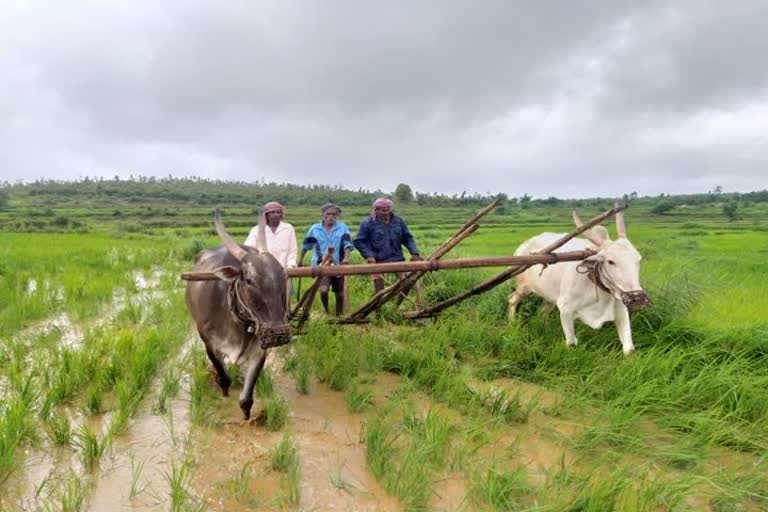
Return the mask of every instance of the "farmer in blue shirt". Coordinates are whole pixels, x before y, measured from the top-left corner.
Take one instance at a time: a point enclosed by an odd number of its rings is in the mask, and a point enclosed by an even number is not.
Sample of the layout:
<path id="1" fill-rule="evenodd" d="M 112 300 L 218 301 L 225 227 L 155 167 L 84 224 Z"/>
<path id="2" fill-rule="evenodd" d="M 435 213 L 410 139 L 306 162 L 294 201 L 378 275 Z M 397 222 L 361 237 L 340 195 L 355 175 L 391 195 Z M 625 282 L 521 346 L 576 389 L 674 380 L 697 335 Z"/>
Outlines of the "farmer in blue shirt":
<path id="1" fill-rule="evenodd" d="M 333 265 L 344 265 L 348 263 L 350 253 L 354 248 L 351 238 L 351 234 L 346 224 L 336 220 L 342 211 L 339 207 L 329 202 L 321 208 L 321 222 L 312 225 L 307 232 L 303 241 L 301 254 L 299 260 L 299 266 L 303 266 L 304 258 L 307 251 L 312 250 L 311 266 L 315 266 L 320 264 L 329 247 L 333 247 Z M 328 302 L 329 286 L 333 289 L 336 300 L 336 315 L 340 316 L 343 312 L 344 304 L 343 290 L 344 276 L 324 276 L 319 287 L 321 300 L 325 313 L 329 314 Z"/>
<path id="2" fill-rule="evenodd" d="M 411 261 L 417 261 L 421 260 L 415 241 L 405 221 L 400 217 L 392 212 L 392 200 L 384 197 L 374 200 L 372 214 L 361 222 L 358 233 L 354 240 L 354 246 L 369 263 L 376 263 L 397 262 L 405 260 L 401 246 L 405 245 L 411 255 Z M 371 274 L 375 292 L 381 291 L 385 286 L 382 274 Z"/>

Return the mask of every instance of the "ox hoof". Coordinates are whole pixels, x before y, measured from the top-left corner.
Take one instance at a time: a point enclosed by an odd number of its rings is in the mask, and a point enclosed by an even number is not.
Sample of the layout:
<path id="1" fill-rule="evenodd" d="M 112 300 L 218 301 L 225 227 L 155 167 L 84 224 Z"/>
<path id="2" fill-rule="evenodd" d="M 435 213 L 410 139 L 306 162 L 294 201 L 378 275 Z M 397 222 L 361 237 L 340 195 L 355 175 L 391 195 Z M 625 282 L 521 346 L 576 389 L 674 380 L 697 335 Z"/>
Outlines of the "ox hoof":
<path id="1" fill-rule="evenodd" d="M 569 347 L 575 347 L 578 345 L 578 341 L 577 340 L 569 341 L 571 340 L 566 340 L 566 345 Z"/>
<path id="2" fill-rule="evenodd" d="M 227 378 L 222 378 L 221 376 L 217 376 L 217 382 L 220 387 L 222 391 L 223 396 L 227 397 L 228 395 L 229 397 L 229 388 L 231 384 L 231 379 Z"/>
<path id="3" fill-rule="evenodd" d="M 634 351 L 634 347 L 630 347 L 632 348 L 627 348 L 623 349 L 623 353 L 625 357 L 631 355 Z"/>
<path id="4" fill-rule="evenodd" d="M 244 420 L 244 425 L 252 425 L 263 424 L 266 418 L 265 419 L 265 414 L 263 410 L 262 410 L 252 417 L 246 420 Z"/>
<path id="5" fill-rule="evenodd" d="M 250 414 L 253 403 L 253 400 L 250 400 L 246 401 L 241 401 L 240 403 L 240 407 L 243 413 L 244 417 L 244 421 L 248 421 L 250 418 Z"/>

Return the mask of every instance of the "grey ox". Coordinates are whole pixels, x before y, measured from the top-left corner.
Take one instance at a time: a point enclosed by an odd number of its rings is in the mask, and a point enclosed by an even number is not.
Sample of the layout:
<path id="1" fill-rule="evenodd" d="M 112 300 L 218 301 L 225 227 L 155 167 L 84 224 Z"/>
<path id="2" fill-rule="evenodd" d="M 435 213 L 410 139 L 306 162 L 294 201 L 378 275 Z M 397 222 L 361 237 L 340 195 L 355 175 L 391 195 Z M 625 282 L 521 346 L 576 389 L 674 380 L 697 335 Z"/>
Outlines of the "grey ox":
<path id="1" fill-rule="evenodd" d="M 266 360 L 268 348 L 284 344 L 291 340 L 286 310 L 286 297 L 287 277 L 281 265 L 267 250 L 263 242 L 257 249 L 234 242 L 224 229 L 218 209 L 214 217 L 217 234 L 224 245 L 200 251 L 196 256 L 192 274 L 215 275 L 213 280 L 188 281 L 186 292 L 186 304 L 218 376 L 217 381 L 226 397 L 231 381 L 224 364 L 225 360 L 244 367 L 244 383 L 239 401 L 245 420 L 249 420 L 253 401 L 253 389 Z M 264 216 L 259 214 L 260 240 L 264 242 Z"/>
<path id="2" fill-rule="evenodd" d="M 616 216 L 617 241 L 611 240 L 607 230 L 601 225 L 584 232 L 585 239 L 573 239 L 556 251 L 574 251 L 592 249 L 597 253 L 581 262 L 564 262 L 545 267 L 537 264 L 516 277 L 516 290 L 509 296 L 509 318 L 513 319 L 518 305 L 529 293 L 534 293 L 558 308 L 562 327 L 567 345 L 572 346 L 577 344 L 574 327 L 574 320 L 579 319 L 592 328 L 599 329 L 605 322 L 614 321 L 626 356 L 634 350 L 629 313 L 650 303 L 639 281 L 641 256 L 627 237 L 623 216 L 620 211 Z M 543 233 L 521 244 L 514 255 L 526 255 L 539 251 L 564 235 L 554 233 Z M 573 220 L 578 228 L 583 224 L 574 211 Z"/>

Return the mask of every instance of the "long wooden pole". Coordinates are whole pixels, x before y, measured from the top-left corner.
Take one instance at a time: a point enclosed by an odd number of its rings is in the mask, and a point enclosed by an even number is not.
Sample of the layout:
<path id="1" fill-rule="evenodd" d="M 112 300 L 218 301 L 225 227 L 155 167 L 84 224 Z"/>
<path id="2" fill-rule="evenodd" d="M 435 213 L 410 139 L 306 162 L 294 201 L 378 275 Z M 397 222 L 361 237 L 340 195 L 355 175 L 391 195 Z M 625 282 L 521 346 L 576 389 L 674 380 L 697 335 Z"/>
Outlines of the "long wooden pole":
<path id="1" fill-rule="evenodd" d="M 575 261 L 582 260 L 595 252 L 591 251 L 570 251 L 558 253 L 545 253 L 515 256 L 474 257 L 443 260 L 430 260 L 388 263 L 314 267 L 310 268 L 293 268 L 288 271 L 290 276 L 317 277 L 329 276 L 362 275 L 380 273 L 390 273 L 416 271 L 429 271 L 451 269 L 459 269 L 519 265 L 552 264 L 561 261 Z"/>
<path id="2" fill-rule="evenodd" d="M 501 273 L 455 296 L 423 309 L 404 313 L 404 317 L 410 319 L 431 317 L 445 309 L 475 295 L 485 292 L 506 281 L 515 275 L 521 273 L 537 263 L 527 263 L 517 266 L 513 266 Z M 559 257 L 567 253 L 554 253 L 553 252 L 573 238 L 610 217 L 626 209 L 629 205 L 620 205 L 597 216 L 559 239 L 538 252 L 538 254 L 550 253 L 555 254 Z"/>

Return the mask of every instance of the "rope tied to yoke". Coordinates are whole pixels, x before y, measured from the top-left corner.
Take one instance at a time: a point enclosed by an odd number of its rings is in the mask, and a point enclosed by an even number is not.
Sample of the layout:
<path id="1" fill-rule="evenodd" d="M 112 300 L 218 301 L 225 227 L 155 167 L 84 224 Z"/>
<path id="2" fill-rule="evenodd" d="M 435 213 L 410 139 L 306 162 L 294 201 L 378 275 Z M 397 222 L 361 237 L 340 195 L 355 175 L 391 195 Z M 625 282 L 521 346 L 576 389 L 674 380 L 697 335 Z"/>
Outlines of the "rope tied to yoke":
<path id="1" fill-rule="evenodd" d="M 290 330 L 288 325 L 275 327 L 260 325 L 259 324 L 255 311 L 243 297 L 243 293 L 241 289 L 241 279 L 236 279 L 230 283 L 228 290 L 227 297 L 228 308 L 244 325 L 244 329 L 241 349 L 237 359 L 241 357 L 247 349 L 249 336 L 258 336 L 261 341 L 261 347 L 265 349 L 285 344 L 290 341 Z"/>

